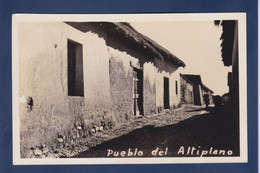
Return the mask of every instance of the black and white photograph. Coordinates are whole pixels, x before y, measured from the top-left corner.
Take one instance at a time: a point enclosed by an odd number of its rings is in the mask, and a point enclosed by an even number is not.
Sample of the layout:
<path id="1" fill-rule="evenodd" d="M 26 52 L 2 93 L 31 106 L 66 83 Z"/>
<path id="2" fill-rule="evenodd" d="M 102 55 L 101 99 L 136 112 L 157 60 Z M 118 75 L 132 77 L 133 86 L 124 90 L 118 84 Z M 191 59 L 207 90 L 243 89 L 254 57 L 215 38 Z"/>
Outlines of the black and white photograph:
<path id="1" fill-rule="evenodd" d="M 175 14 L 79 15 L 17 14 L 13 15 L 12 37 L 13 95 L 13 164 L 106 164 L 173 163 L 222 163 L 247 162 L 247 122 L 246 51 L 246 13 L 215 13 L 195 14 Z"/>

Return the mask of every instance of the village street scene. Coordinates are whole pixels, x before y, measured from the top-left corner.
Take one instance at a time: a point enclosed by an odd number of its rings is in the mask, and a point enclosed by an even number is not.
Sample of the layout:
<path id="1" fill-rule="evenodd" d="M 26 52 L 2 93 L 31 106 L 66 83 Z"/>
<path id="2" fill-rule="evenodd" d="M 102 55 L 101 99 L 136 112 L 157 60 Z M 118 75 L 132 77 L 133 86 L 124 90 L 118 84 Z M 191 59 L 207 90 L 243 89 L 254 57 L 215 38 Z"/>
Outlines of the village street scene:
<path id="1" fill-rule="evenodd" d="M 165 157 L 165 155 L 160 156 L 158 151 L 155 156 L 150 153 L 158 147 L 161 150 L 169 149 L 166 156 L 177 157 L 201 157 L 201 150 L 198 155 L 196 150 L 195 154 L 187 153 L 188 147 L 197 146 L 195 147 L 202 146 L 209 151 L 213 146 L 212 150 L 217 150 L 217 153 L 206 153 L 205 156 L 228 156 L 228 154 L 219 153 L 219 149 L 227 151 L 232 150 L 232 155 L 235 156 L 239 154 L 239 147 L 237 144 L 238 131 L 234 130 L 237 128 L 235 123 L 230 116 L 231 112 L 215 112 L 213 107 L 208 108 L 197 106 L 191 106 L 187 105 L 172 111 L 166 111 L 162 113 L 149 116 L 122 125 L 116 129 L 112 130 L 103 130 L 93 135 L 86 138 L 79 138 L 71 145 L 67 145 L 59 142 L 55 147 L 42 146 L 28 153 L 27 157 L 34 158 L 44 158 L 89 157 L 108 157 L 108 148 L 114 151 L 109 157 L 123 157 L 116 153 L 119 152 L 126 151 L 126 154 L 130 148 L 133 154 L 136 148 L 140 151 L 144 152 L 143 156 L 156 157 Z M 184 153 L 179 152 L 181 146 L 185 147 Z M 130 155 L 124 157 L 134 157 Z M 178 115 L 178 118 L 177 118 L 173 115 Z"/>
<path id="2" fill-rule="evenodd" d="M 70 21 L 54 22 L 20 22 L 18 29 L 19 98 L 19 128 L 20 154 L 21 158 L 112 158 L 147 157 L 232 157 L 240 155 L 239 107 L 238 38 L 238 20 L 213 20 L 211 21 L 145 22 L 74 22 Z"/>

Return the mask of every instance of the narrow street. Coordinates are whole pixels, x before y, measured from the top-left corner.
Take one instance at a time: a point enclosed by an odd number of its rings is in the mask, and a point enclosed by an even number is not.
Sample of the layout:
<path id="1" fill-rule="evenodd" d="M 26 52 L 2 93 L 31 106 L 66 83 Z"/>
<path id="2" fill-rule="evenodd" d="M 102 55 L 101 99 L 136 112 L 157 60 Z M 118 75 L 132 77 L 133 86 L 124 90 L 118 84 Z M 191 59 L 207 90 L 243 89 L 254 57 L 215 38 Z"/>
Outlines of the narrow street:
<path id="1" fill-rule="evenodd" d="M 172 111 L 167 110 L 163 113 L 155 115 L 147 116 L 129 124 L 121 127 L 113 131 L 96 134 L 95 141 L 100 144 L 89 148 L 88 150 L 73 156 L 78 158 L 81 157 L 85 158 L 96 157 L 189 157 L 212 156 L 239 156 L 238 129 L 230 110 L 225 108 L 217 112 L 214 107 L 210 107 L 206 110 L 205 107 L 191 106 L 187 106 L 187 105 Z M 104 138 L 111 138 L 109 141 Z M 103 140 L 107 142 L 100 142 Z"/>

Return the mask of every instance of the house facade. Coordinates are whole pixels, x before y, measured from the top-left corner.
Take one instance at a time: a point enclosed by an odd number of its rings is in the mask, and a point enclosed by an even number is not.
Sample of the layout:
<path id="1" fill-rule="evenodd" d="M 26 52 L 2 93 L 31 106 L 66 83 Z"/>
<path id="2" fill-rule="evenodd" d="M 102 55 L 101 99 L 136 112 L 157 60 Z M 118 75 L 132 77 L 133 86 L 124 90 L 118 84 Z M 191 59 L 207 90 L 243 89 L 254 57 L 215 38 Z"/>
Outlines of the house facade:
<path id="1" fill-rule="evenodd" d="M 184 104 L 194 104 L 194 98 L 193 83 L 190 83 L 192 82 L 188 80 L 181 74 L 180 73 L 181 89 L 181 103 Z"/>
<path id="2" fill-rule="evenodd" d="M 214 104 L 213 101 L 213 94 L 214 92 L 205 85 L 203 83 L 201 86 L 202 99 L 203 103 L 202 101 L 202 105 L 205 105 L 205 101 L 204 103 L 203 99 L 203 95 L 207 94 L 209 97 L 209 104 Z"/>
<path id="3" fill-rule="evenodd" d="M 232 72 L 229 72 L 227 78 L 228 78 L 228 82 L 229 90 L 228 100 L 231 104 L 236 115 L 238 115 L 239 109 L 239 74 L 238 45 L 238 21 L 236 20 L 222 20 L 224 21 L 219 21 L 223 31 L 220 39 L 222 42 L 221 46 L 222 48 L 222 59 L 224 66 L 228 66 L 226 67 L 232 66 Z"/>
<path id="4" fill-rule="evenodd" d="M 180 74 L 181 82 L 181 92 L 182 90 L 181 99 L 183 104 L 190 104 L 199 105 L 197 106 L 205 105 L 205 103 L 203 99 L 203 95 L 207 94 L 209 97 L 209 104 L 213 104 L 213 95 L 211 94 L 215 93 L 207 87 L 207 86 L 202 83 L 201 77 L 200 75 L 186 74 Z"/>
<path id="5" fill-rule="evenodd" d="M 19 88 L 20 106 L 19 110 L 20 122 L 20 133 L 21 147 L 31 147 L 56 142 L 57 136 L 62 139 L 62 143 L 70 143 L 77 138 L 86 137 L 91 134 L 120 125 L 124 122 L 131 121 L 135 118 L 159 112 L 165 109 L 171 109 L 179 106 L 181 101 L 179 67 L 185 67 L 185 63 L 149 38 L 139 33 L 127 23 L 91 22 L 70 23 L 66 22 L 37 23 L 20 23 L 18 27 L 19 63 Z"/>

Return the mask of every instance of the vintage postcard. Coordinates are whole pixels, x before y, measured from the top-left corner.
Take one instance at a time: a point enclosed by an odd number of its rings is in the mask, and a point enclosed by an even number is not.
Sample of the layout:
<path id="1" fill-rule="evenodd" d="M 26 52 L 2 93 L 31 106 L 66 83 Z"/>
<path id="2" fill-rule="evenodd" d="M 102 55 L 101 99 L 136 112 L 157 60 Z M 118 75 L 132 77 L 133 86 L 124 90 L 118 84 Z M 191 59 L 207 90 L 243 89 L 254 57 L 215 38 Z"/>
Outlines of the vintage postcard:
<path id="1" fill-rule="evenodd" d="M 54 164 L 137 164 L 190 163 L 224 163 L 247 162 L 247 132 L 246 39 L 246 13 L 205 13 L 203 14 L 128 14 L 106 15 L 82 15 L 68 14 L 64 15 L 42 14 L 14 14 L 12 31 L 13 119 L 13 165 Z"/>

